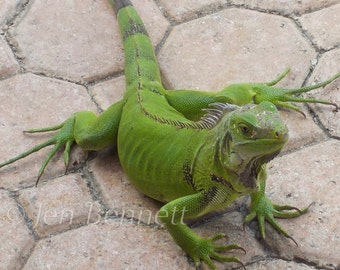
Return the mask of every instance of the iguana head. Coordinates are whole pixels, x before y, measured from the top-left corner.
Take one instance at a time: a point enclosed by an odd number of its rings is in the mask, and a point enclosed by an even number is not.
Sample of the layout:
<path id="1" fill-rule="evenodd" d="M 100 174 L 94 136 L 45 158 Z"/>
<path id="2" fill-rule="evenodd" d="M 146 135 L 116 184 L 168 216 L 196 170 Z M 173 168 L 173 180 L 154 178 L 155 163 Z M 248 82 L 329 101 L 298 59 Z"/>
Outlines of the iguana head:
<path id="1" fill-rule="evenodd" d="M 257 105 L 251 104 L 240 107 L 224 115 L 221 120 L 218 126 L 219 150 L 219 159 L 222 163 L 223 167 L 231 171 L 239 176 L 239 180 L 241 185 L 247 188 L 256 188 L 256 176 L 261 165 L 267 162 L 276 156 L 287 142 L 288 138 L 288 131 L 286 126 L 283 122 L 275 105 L 269 102 L 263 102 Z"/>

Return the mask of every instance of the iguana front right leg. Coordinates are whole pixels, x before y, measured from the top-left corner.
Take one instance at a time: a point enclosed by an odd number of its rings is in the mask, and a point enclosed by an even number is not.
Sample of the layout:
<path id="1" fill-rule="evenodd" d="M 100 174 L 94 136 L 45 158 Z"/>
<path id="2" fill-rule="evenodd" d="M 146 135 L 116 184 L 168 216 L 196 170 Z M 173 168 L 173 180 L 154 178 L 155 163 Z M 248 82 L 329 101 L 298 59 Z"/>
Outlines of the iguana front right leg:
<path id="1" fill-rule="evenodd" d="M 55 145 L 53 147 L 44 161 L 39 171 L 36 184 L 37 184 L 47 165 L 52 158 L 61 148 L 65 147 L 64 154 L 64 163 L 67 168 L 69 161 L 70 148 L 74 142 L 85 150 L 97 150 L 109 145 L 116 145 L 117 141 L 118 128 L 123 106 L 123 101 L 119 101 L 108 108 L 108 109 L 98 116 L 89 111 L 82 111 L 74 114 L 64 122 L 58 125 L 45 128 L 27 130 L 26 133 L 35 133 L 53 131 L 58 131 L 51 138 L 44 142 L 35 146 L 23 153 L 0 164 L 0 168 L 12 163 L 44 148 L 51 145 Z"/>
<path id="2" fill-rule="evenodd" d="M 208 108 L 210 104 L 218 102 L 234 104 L 240 106 L 251 103 L 255 103 L 258 104 L 264 101 L 268 101 L 279 107 L 286 107 L 302 113 L 298 108 L 290 102 L 309 103 L 319 103 L 334 106 L 336 112 L 338 109 L 338 105 L 329 101 L 318 99 L 300 97 L 294 96 L 297 94 L 304 93 L 319 88 L 324 87 L 340 77 L 340 73 L 335 74 L 334 76 L 325 81 L 316 84 L 295 89 L 288 89 L 273 87 L 286 76 L 290 70 L 286 69 L 284 72 L 271 82 L 263 83 L 249 83 L 231 84 L 222 90 L 217 92 L 182 90 L 174 90 L 166 91 L 166 96 L 170 105 L 187 117 L 192 120 L 198 120 L 206 113 L 202 110 Z"/>

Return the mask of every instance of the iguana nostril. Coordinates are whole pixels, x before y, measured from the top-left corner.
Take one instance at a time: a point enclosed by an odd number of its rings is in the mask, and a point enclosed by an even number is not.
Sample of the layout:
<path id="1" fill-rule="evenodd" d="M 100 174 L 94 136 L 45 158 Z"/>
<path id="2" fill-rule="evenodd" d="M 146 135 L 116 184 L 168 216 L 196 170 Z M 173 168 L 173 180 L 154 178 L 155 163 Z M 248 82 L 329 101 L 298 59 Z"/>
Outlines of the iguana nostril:
<path id="1" fill-rule="evenodd" d="M 276 130 L 273 134 L 273 135 L 276 139 L 283 140 L 288 140 L 288 138 L 289 136 L 287 131 L 285 130 Z"/>

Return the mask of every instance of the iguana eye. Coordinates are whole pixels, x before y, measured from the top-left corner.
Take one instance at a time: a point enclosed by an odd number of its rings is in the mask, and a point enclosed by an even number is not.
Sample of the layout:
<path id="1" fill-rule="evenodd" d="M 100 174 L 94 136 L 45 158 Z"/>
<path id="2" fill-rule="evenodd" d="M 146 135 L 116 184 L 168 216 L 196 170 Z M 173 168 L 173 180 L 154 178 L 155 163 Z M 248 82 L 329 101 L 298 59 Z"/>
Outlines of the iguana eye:
<path id="1" fill-rule="evenodd" d="M 244 124 L 240 124 L 239 127 L 240 131 L 245 135 L 248 135 L 249 134 L 251 130 L 248 126 Z"/>

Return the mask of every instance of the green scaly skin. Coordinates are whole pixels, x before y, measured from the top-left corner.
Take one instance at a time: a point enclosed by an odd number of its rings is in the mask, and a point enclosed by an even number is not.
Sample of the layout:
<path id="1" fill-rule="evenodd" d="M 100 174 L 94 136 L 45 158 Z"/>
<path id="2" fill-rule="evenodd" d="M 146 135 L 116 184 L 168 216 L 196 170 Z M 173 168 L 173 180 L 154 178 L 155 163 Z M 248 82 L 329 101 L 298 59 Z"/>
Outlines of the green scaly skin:
<path id="1" fill-rule="evenodd" d="M 212 269 L 216 268 L 212 260 L 241 263 L 237 257 L 230 257 L 220 254 L 231 249 L 245 250 L 237 245 L 219 245 L 214 242 L 225 235 L 219 234 L 208 239 L 197 236 L 182 220 L 194 218 L 212 211 L 225 208 L 238 197 L 251 194 L 251 210 L 245 221 L 258 218 L 261 236 L 265 237 L 264 223 L 266 219 L 277 231 L 290 238 L 289 234 L 276 222 L 275 217 L 286 218 L 296 217 L 307 211 L 307 207 L 301 210 L 287 205 L 281 206 L 273 204 L 265 195 L 266 173 L 266 163 L 277 155 L 288 140 L 288 132 L 275 106 L 285 107 L 300 111 L 292 102 L 319 103 L 333 105 L 337 109 L 338 105 L 322 100 L 301 98 L 294 95 L 325 86 L 340 76 L 338 73 L 328 80 L 312 86 L 295 89 L 283 89 L 273 87 L 290 71 L 287 70 L 271 83 L 248 83 L 231 85 L 216 93 L 186 90 L 165 90 L 162 85 L 160 73 L 152 45 L 140 18 L 130 2 L 125 0 L 110 1 L 116 11 L 124 46 L 125 57 L 126 92 L 122 100 L 112 105 L 99 116 L 87 111 L 79 112 L 73 115 L 62 124 L 47 128 L 26 131 L 30 133 L 58 130 L 52 138 L 20 155 L 2 163 L 0 168 L 50 145 L 54 146 L 43 164 L 37 177 L 38 182 L 47 164 L 57 151 L 65 146 L 64 159 L 67 167 L 71 145 L 75 143 L 87 150 L 97 150 L 109 145 L 117 145 L 119 158 L 124 170 L 134 185 L 143 193 L 166 204 L 159 211 L 159 217 L 178 245 L 182 247 L 192 258 L 197 266 L 203 261 Z"/>

